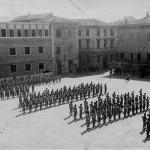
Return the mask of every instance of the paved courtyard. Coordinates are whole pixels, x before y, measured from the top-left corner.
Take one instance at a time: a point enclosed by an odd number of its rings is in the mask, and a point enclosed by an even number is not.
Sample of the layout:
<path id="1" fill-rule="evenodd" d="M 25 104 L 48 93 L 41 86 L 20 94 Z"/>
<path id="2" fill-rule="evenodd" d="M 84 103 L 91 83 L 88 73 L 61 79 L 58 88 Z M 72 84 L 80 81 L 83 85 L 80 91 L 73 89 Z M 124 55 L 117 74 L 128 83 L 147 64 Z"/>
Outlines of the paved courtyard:
<path id="1" fill-rule="evenodd" d="M 97 128 L 89 132 L 85 132 L 86 128 L 85 123 L 85 119 L 76 122 L 72 122 L 73 118 L 72 117 L 68 118 L 69 114 L 69 108 L 68 104 L 60 106 L 54 108 L 54 107 L 48 109 L 25 115 L 21 115 L 21 110 L 17 109 L 18 105 L 18 99 L 14 99 L 12 100 L 6 100 L 0 102 L 0 149 L 22 149 L 20 148 L 29 149 L 50 149 L 57 148 L 68 149 L 72 148 L 79 149 L 99 149 L 108 148 L 112 149 L 129 148 L 150 148 L 150 141 L 144 142 L 146 134 L 140 134 L 142 127 L 142 120 L 141 115 L 139 115 L 104 126 L 101 128 Z M 61 83 L 53 85 L 49 85 L 39 86 L 34 89 L 37 91 L 42 91 L 47 88 L 51 89 L 55 89 L 63 87 L 64 85 L 69 86 L 77 85 L 81 83 L 90 83 L 91 81 L 95 83 L 107 83 L 109 92 L 112 93 L 115 91 L 118 94 L 135 91 L 136 94 L 142 88 L 150 97 L 150 82 L 142 81 L 132 80 L 128 82 L 123 79 L 111 79 L 107 78 L 108 73 L 104 73 L 106 74 L 81 77 L 67 78 L 63 78 Z M 84 102 L 82 100 L 76 103 L 77 105 Z"/>

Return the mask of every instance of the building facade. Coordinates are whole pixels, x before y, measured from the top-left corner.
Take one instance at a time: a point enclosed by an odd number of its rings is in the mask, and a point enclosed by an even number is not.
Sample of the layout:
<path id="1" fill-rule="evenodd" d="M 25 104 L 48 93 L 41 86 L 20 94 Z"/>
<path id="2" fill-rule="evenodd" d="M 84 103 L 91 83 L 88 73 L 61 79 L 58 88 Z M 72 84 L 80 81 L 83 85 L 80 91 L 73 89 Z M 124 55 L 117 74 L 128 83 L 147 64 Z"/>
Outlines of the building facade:
<path id="1" fill-rule="evenodd" d="M 142 76 L 148 73 L 150 73 L 150 32 L 150 16 L 148 12 L 145 17 L 141 19 L 140 19 L 130 22 L 125 21 L 124 25 L 118 26 L 118 44 L 117 53 L 115 54 L 116 58 L 116 62 L 121 63 L 119 64 L 124 64 L 129 67 L 132 68 L 132 71 L 138 74 L 139 72 Z"/>
<path id="2" fill-rule="evenodd" d="M 0 76 L 3 77 L 18 75 L 32 74 L 37 73 L 47 72 L 49 71 L 57 74 L 57 73 L 61 74 L 75 72 L 78 65 L 78 56 L 77 37 L 76 33 L 77 27 L 76 23 L 69 21 L 69 20 L 53 16 L 53 14 L 43 14 L 41 15 L 30 15 L 18 17 L 10 22 L 4 23 L 0 23 Z"/>
<path id="3" fill-rule="evenodd" d="M 112 60 L 112 55 L 116 48 L 117 36 L 118 36 L 117 32 L 117 28 L 115 26 L 109 25 L 105 23 L 100 22 L 96 20 L 88 20 L 85 22 L 79 22 L 78 33 L 78 42 L 79 60 L 80 68 L 86 69 L 89 71 L 99 71 L 104 69 L 107 68 Z"/>
<path id="4" fill-rule="evenodd" d="M 91 19 L 66 19 L 54 16 L 51 12 L 47 14 L 29 15 L 21 16 L 14 19 L 10 22 L 0 23 L 0 77 L 4 77 L 18 75 L 33 74 L 47 72 L 52 72 L 56 74 L 62 74 L 73 73 L 79 71 L 99 71 L 109 67 L 115 58 L 115 54 L 117 45 L 118 37 L 118 27 L 97 20 Z"/>

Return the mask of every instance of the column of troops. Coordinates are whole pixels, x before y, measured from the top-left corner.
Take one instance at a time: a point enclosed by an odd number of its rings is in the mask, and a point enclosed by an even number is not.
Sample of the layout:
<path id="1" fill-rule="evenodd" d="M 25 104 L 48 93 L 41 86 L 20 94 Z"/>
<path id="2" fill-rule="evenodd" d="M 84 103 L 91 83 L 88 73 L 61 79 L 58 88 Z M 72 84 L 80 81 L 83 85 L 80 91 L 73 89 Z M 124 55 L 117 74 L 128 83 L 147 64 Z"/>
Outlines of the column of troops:
<path id="1" fill-rule="evenodd" d="M 84 113 L 86 120 L 87 131 L 89 131 L 91 122 L 92 124 L 92 128 L 95 128 L 97 122 L 97 126 L 108 124 L 118 120 L 126 118 L 145 112 L 149 110 L 149 97 L 146 95 L 147 94 L 142 92 L 142 88 L 137 96 L 136 94 L 135 96 L 134 91 L 132 93 L 128 93 L 130 92 L 124 94 L 118 95 L 116 95 L 115 91 L 110 97 L 108 92 L 103 100 L 101 97 L 102 97 L 101 94 L 98 96 L 98 100 L 94 102 L 92 100 L 90 104 L 88 102 L 86 98 L 84 101 L 84 105 L 80 104 L 78 109 L 75 103 L 74 107 L 72 102 L 69 103 L 70 114 L 73 115 L 75 122 L 77 119 L 77 115 L 79 114 L 79 118 L 78 119 L 82 119 Z M 150 113 L 148 119 L 144 117 L 143 120 L 143 130 L 147 129 L 147 136 L 149 136 L 150 128 Z M 146 126 L 147 124 L 147 128 Z"/>
<path id="2" fill-rule="evenodd" d="M 18 96 L 23 93 L 23 94 L 25 93 L 29 94 L 29 90 L 31 86 L 40 85 L 54 83 L 61 82 L 61 78 L 60 74 L 59 76 L 54 76 L 50 74 L 46 74 L 45 76 L 45 74 L 42 76 L 39 75 L 35 76 L 30 76 L 32 75 L 21 77 L 16 77 L 9 79 L 0 80 L 0 100 L 8 99 L 16 97 L 20 97 Z"/>
<path id="3" fill-rule="evenodd" d="M 70 85 L 68 88 L 65 86 L 62 88 L 58 90 L 58 89 L 54 91 L 53 88 L 51 91 L 48 89 L 41 93 L 42 92 L 37 92 L 25 93 L 19 96 L 19 107 L 22 108 L 23 113 L 30 113 L 31 111 L 35 111 L 45 109 L 50 107 L 54 107 L 57 105 L 62 105 L 70 102 L 77 101 L 88 98 L 92 97 L 96 97 L 98 94 L 102 94 L 102 90 L 104 87 L 105 91 L 107 90 L 107 86 L 106 84 L 104 85 L 97 83 L 99 84 L 95 84 L 91 82 L 92 83 L 83 84 L 83 83 L 77 86 L 72 87 L 71 89 Z"/>

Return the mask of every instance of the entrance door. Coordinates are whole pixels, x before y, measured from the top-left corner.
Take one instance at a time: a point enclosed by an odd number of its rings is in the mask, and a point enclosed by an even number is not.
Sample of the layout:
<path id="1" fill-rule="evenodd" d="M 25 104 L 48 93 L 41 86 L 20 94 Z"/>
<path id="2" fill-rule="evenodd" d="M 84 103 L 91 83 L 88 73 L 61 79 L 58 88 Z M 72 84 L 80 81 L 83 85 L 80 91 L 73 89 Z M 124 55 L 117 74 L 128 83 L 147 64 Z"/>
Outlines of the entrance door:
<path id="1" fill-rule="evenodd" d="M 107 68 L 107 57 L 105 55 L 103 58 L 103 68 Z"/>
<path id="2" fill-rule="evenodd" d="M 57 65 L 58 74 L 62 74 L 62 67 L 61 62 L 58 62 Z"/>
<path id="3" fill-rule="evenodd" d="M 69 73 L 73 73 L 73 60 L 69 60 L 68 62 L 68 66 L 69 68 L 68 67 Z"/>

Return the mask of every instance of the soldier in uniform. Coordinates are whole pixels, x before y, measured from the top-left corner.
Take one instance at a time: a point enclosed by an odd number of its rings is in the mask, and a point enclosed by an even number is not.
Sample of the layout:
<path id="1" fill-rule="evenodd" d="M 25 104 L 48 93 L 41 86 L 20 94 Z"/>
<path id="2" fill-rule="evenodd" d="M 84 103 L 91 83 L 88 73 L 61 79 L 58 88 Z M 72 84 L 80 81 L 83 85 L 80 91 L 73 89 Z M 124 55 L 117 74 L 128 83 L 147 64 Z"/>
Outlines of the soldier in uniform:
<path id="1" fill-rule="evenodd" d="M 29 104 L 29 114 L 32 110 L 32 101 L 30 99 Z"/>
<path id="2" fill-rule="evenodd" d="M 80 105 L 79 108 L 79 116 L 81 120 L 82 118 L 83 108 L 81 103 Z"/>
<path id="3" fill-rule="evenodd" d="M 85 98 L 84 103 L 84 112 L 86 115 L 86 112 L 88 104 L 87 100 Z"/>
<path id="4" fill-rule="evenodd" d="M 78 120 L 77 119 L 77 108 L 75 104 L 73 109 L 74 117 L 74 121 Z"/>
<path id="5" fill-rule="evenodd" d="M 132 115 L 134 115 L 135 109 L 135 105 L 133 100 L 132 102 Z"/>
<path id="6" fill-rule="evenodd" d="M 138 112 L 138 108 L 139 104 L 138 101 L 138 94 L 135 98 L 136 108 L 136 115 Z"/>
<path id="7" fill-rule="evenodd" d="M 146 93 L 144 93 L 143 98 L 143 112 L 145 112 L 146 100 Z"/>
<path id="8" fill-rule="evenodd" d="M 23 101 L 22 106 L 23 115 L 25 113 L 26 107 L 25 101 Z"/>
<path id="9" fill-rule="evenodd" d="M 143 125 L 143 131 L 147 130 L 146 129 L 146 123 L 147 121 L 146 114 L 145 112 L 143 117 L 142 115 Z"/>
<path id="10" fill-rule="evenodd" d="M 43 104 L 43 100 L 42 95 L 39 96 L 40 102 L 40 110 L 42 110 Z"/>
<path id="11" fill-rule="evenodd" d="M 90 128 L 90 117 L 88 113 L 86 116 L 86 120 L 87 130 L 88 132 Z"/>
<path id="12" fill-rule="evenodd" d="M 148 112 L 149 106 L 149 97 L 147 95 L 146 104 L 147 102 L 146 106 L 147 108 L 146 109 Z"/>
<path id="13" fill-rule="evenodd" d="M 105 108 L 103 108 L 102 115 L 103 120 L 103 124 L 107 123 L 106 122 L 106 112 Z"/>
<path id="14" fill-rule="evenodd" d="M 120 119 L 121 118 L 122 106 L 121 102 L 119 102 L 118 107 L 118 119 Z"/>
<path id="15" fill-rule="evenodd" d="M 142 112 L 142 98 L 143 97 L 139 96 L 139 101 L 140 113 Z"/>
<path id="16" fill-rule="evenodd" d="M 71 100 L 69 104 L 70 115 L 72 115 L 73 109 L 73 102 Z"/>
<path id="17" fill-rule="evenodd" d="M 104 89 L 104 94 L 108 93 L 107 92 L 107 86 L 105 82 Z"/>
<path id="18" fill-rule="evenodd" d="M 93 108 L 92 111 L 92 120 L 93 128 L 95 128 L 96 118 L 95 110 Z"/>
<path id="19" fill-rule="evenodd" d="M 147 121 L 147 138 L 149 138 L 150 128 L 150 115 Z"/>
<path id="20" fill-rule="evenodd" d="M 100 124 L 101 118 L 101 114 L 100 105 L 98 105 L 97 114 L 97 119 L 98 127 Z"/>
<path id="21" fill-rule="evenodd" d="M 32 93 L 34 93 L 34 85 L 32 85 Z"/>
<path id="22" fill-rule="evenodd" d="M 102 95 L 103 90 L 102 85 L 101 83 L 100 88 L 100 95 Z"/>
<path id="23" fill-rule="evenodd" d="M 126 118 L 127 110 L 127 104 L 125 104 L 124 107 L 124 118 Z"/>

